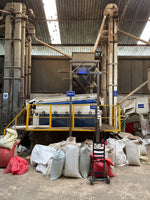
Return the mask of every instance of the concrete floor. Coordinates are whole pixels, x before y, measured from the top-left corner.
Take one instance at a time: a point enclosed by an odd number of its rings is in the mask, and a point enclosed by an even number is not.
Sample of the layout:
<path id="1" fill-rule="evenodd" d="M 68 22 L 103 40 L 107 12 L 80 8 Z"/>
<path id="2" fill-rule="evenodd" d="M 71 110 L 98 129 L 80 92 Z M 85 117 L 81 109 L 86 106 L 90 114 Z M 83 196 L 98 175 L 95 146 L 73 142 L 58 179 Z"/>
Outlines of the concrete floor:
<path id="1" fill-rule="evenodd" d="M 15 175 L 7 174 L 3 175 L 3 170 L 5 169 L 0 169 L 0 200 L 51 200 L 101 200 L 99 199 L 108 200 L 150 200 L 150 164 L 145 164 L 139 167 L 132 166 L 116 167 L 113 171 L 115 177 L 111 178 L 110 186 L 103 181 L 99 182 L 94 182 L 94 186 L 89 184 L 89 179 L 79 179 L 65 178 L 61 178 L 55 181 L 50 181 L 48 176 L 46 177 L 35 171 L 35 169 L 30 166 L 26 174 L 22 175 Z M 150 146 L 147 146 L 148 151 L 149 163 L 150 161 Z"/>

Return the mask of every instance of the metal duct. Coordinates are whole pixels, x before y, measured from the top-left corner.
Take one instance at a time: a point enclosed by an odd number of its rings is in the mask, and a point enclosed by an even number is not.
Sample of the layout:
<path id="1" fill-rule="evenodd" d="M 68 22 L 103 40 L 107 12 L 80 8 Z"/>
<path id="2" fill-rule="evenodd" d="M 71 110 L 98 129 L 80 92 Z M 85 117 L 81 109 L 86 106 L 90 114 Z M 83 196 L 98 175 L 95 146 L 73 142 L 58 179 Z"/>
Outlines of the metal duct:
<path id="1" fill-rule="evenodd" d="M 108 87 L 109 101 L 109 105 L 113 105 L 113 18 L 111 17 L 109 18 L 108 27 L 108 84 L 107 82 Z M 111 120 L 112 114 L 112 108 L 109 107 L 109 124 L 113 123 L 112 122 L 112 118 Z"/>
<path id="2" fill-rule="evenodd" d="M 5 40 L 5 44 L 4 46 L 5 50 L 6 54 L 5 52 L 4 70 L 4 85 L 3 102 L 3 119 L 4 123 L 6 123 L 10 120 L 11 116 L 9 115 L 12 111 L 12 79 L 11 81 L 12 75 L 12 41 L 10 40 Z M 11 40 L 12 34 L 12 28 L 11 17 L 10 15 L 6 15 L 5 24 L 5 38 L 10 38 Z"/>
<path id="3" fill-rule="evenodd" d="M 21 32 L 22 24 L 21 20 L 22 14 L 22 4 L 20 3 L 14 3 L 15 11 L 16 15 L 15 16 L 15 20 L 14 37 L 18 39 L 14 41 L 14 82 L 13 99 L 13 114 L 14 118 L 16 116 L 18 111 L 20 107 L 20 92 L 21 74 Z"/>
<path id="4" fill-rule="evenodd" d="M 26 40 L 25 47 L 25 70 L 24 77 L 25 75 L 25 80 L 24 87 L 25 85 L 24 90 L 25 100 L 27 100 L 27 96 L 28 82 L 28 40 Z"/>
<path id="5" fill-rule="evenodd" d="M 150 91 L 150 66 L 148 69 L 148 88 Z"/>
<path id="6" fill-rule="evenodd" d="M 25 55 L 25 45 L 26 29 L 26 20 L 27 16 L 25 15 L 26 11 L 26 7 L 24 5 L 23 10 L 22 21 L 21 25 L 22 29 L 21 44 L 21 83 L 20 87 L 21 95 L 20 103 L 21 101 L 21 106 L 23 106 L 25 102 L 24 99 L 24 71 Z"/>
<path id="7" fill-rule="evenodd" d="M 101 47 L 102 45 L 102 54 L 103 52 L 102 57 L 102 73 L 101 77 L 102 75 L 101 84 L 102 95 L 104 99 L 104 105 L 107 105 L 107 77 L 106 73 L 107 69 L 106 70 L 107 60 L 107 42 L 103 41 Z M 103 110 L 103 114 L 106 118 L 107 114 L 107 108 L 108 107 L 104 106 Z"/>
<path id="8" fill-rule="evenodd" d="M 28 38 L 28 85 L 27 94 L 27 98 L 30 98 L 31 90 L 31 44 L 32 42 L 31 35 L 28 35 L 27 40 Z"/>

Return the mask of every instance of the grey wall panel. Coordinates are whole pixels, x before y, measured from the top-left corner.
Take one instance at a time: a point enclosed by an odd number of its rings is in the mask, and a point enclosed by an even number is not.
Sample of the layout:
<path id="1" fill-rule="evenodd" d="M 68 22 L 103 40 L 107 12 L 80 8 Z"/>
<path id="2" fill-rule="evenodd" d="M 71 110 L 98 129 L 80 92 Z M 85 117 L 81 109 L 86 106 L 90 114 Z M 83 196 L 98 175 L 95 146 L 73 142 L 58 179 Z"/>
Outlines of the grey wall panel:
<path id="1" fill-rule="evenodd" d="M 118 74 L 118 93 L 124 93 L 126 94 L 132 91 L 145 81 L 147 80 L 147 66 L 150 66 L 150 57 L 119 57 Z M 136 94 L 150 94 L 150 91 L 148 90 L 148 86 L 146 85 L 138 91 L 137 90 Z"/>
<path id="2" fill-rule="evenodd" d="M 31 86 L 32 84 L 31 90 L 32 92 L 49 93 L 65 93 L 67 89 L 68 91 L 69 85 L 69 73 L 59 73 L 58 71 L 64 69 L 68 71 L 69 72 L 69 61 L 70 60 L 61 58 L 61 59 L 56 58 L 44 57 L 33 57 L 32 60 L 32 79 Z"/>
<path id="3" fill-rule="evenodd" d="M 131 84 L 132 76 L 130 72 L 131 66 L 131 61 L 129 60 L 124 60 L 126 59 L 120 60 L 119 58 L 118 73 L 118 92 L 121 93 L 125 93 L 123 92 L 129 93 L 131 89 Z"/>
<path id="4" fill-rule="evenodd" d="M 143 64 L 143 60 L 132 60 L 130 61 L 131 65 L 131 70 L 130 72 L 132 76 L 131 77 L 131 90 L 133 90 L 143 83 L 144 82 L 143 69 L 144 68 Z M 141 89 L 136 92 L 138 93 L 143 93 L 143 88 L 141 88 Z"/>
<path id="5" fill-rule="evenodd" d="M 148 78 L 148 71 L 147 70 L 149 66 L 150 68 L 150 60 L 145 60 L 143 61 L 144 67 L 144 71 L 143 69 L 144 73 L 143 71 L 144 76 L 144 80 L 147 80 Z M 150 93 L 150 91 L 149 91 L 147 86 L 143 87 L 143 92 L 146 93 Z"/>
<path id="6" fill-rule="evenodd" d="M 32 59 L 32 93 L 65 93 L 69 88 L 69 73 L 59 73 L 58 70 L 64 69 L 69 72 L 69 60 L 62 57 L 57 57 L 37 56 L 33 56 Z M 150 57 L 119 57 L 118 74 L 118 93 L 123 94 L 127 94 L 137 87 L 145 81 L 147 80 L 147 66 L 150 66 Z M 137 92 L 137 94 L 150 94 L 150 90 L 149 92 L 148 87 L 147 85 Z"/>

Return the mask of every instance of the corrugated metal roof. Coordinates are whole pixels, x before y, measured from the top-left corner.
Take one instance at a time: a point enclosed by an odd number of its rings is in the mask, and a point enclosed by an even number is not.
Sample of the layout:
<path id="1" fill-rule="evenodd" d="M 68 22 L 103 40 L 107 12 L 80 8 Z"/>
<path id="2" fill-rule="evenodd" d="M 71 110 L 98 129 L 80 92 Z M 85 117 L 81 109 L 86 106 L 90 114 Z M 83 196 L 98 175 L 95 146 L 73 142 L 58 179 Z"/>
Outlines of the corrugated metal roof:
<path id="1" fill-rule="evenodd" d="M 146 21 L 150 15 L 150 1 L 144 0 L 88 0 L 56 0 L 58 13 L 60 32 L 62 44 L 93 44 L 97 36 L 103 16 L 103 12 L 105 7 L 108 3 L 117 3 L 119 10 L 119 19 L 121 16 L 120 28 L 121 29 L 126 31 L 137 36 L 140 36 L 146 23 Z M 130 44 L 136 44 L 137 42 L 136 40 L 123 35 L 119 34 L 119 43 Z M 61 20 L 76 20 L 68 22 L 67 21 L 61 22 Z M 128 2 L 128 6 L 125 13 L 124 12 L 125 9 Z M 143 20 L 138 22 L 134 20 Z M 123 12 L 124 16 L 122 16 Z"/>
<path id="2" fill-rule="evenodd" d="M 32 9 L 35 15 L 35 19 L 33 21 L 33 23 L 35 27 L 36 31 L 37 37 L 43 41 L 49 43 L 51 42 L 49 33 L 48 29 L 47 22 L 43 21 L 42 23 L 38 23 L 34 22 L 35 21 L 40 18 L 41 19 L 46 19 L 45 14 L 44 8 L 43 5 L 43 1 L 41 0 L 21 0 L 23 1 L 17 0 L 0 0 L 0 9 L 4 9 L 5 5 L 9 2 L 19 2 L 24 3 L 27 7 L 27 9 Z M 36 43 L 35 41 L 32 42 Z"/>
<path id="3" fill-rule="evenodd" d="M 89 45 L 94 43 L 96 39 L 101 23 L 103 17 L 103 13 L 105 6 L 109 3 L 116 3 L 119 9 L 119 18 L 121 19 L 120 24 L 120 29 L 128 32 L 139 37 L 140 36 L 147 21 L 150 15 L 150 0 L 56 0 L 59 24 L 60 29 L 60 33 L 62 44 L 71 44 L 71 45 L 75 44 L 80 45 L 82 44 Z M 31 8 L 34 12 L 36 17 L 33 21 L 36 29 L 37 37 L 43 41 L 50 43 L 50 37 L 46 21 L 45 21 L 45 14 L 42 0 L 22 0 L 21 2 L 26 4 L 27 8 Z M 123 35 L 119 34 L 119 43 L 124 44 L 136 44 L 137 42 L 136 40 Z M 0 9 L 3 9 L 8 2 L 20 2 L 20 0 L 0 0 Z M 33 39 L 33 43 L 37 43 L 34 41 Z"/>

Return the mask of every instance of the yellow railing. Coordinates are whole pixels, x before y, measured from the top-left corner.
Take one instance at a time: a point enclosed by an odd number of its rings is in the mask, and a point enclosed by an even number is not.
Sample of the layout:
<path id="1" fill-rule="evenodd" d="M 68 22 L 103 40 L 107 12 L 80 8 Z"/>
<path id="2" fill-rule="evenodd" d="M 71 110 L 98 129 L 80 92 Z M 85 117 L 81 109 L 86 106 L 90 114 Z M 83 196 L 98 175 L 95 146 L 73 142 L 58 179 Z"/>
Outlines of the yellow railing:
<path id="1" fill-rule="evenodd" d="M 6 129 L 12 125 L 13 123 L 14 121 L 15 123 L 15 125 L 14 129 L 16 130 L 17 122 L 18 117 L 21 115 L 26 108 L 28 106 L 25 106 L 16 116 L 5 128 L 4 131 L 4 136 L 6 133 Z"/>
<path id="2" fill-rule="evenodd" d="M 13 124 L 15 121 L 14 127 L 15 131 L 19 126 L 17 124 L 17 120 L 24 110 L 26 110 L 26 122 L 25 127 L 24 125 L 26 131 L 69 131 L 69 125 L 67 126 L 61 127 L 63 126 L 57 127 L 53 126 L 53 120 L 56 119 L 68 119 L 69 121 L 69 104 L 29 104 L 21 110 L 18 114 L 8 125 L 4 130 L 4 135 L 5 133 L 7 128 Z M 85 104 L 73 104 L 72 107 L 72 131 L 94 131 L 95 129 L 94 124 L 91 128 L 91 126 L 83 127 L 76 126 L 76 121 L 82 119 L 93 119 L 93 123 L 94 122 L 95 114 L 95 110 L 90 108 L 90 106 L 94 106 L 95 105 Z M 111 122 L 111 125 L 107 126 L 109 127 L 105 129 L 105 131 L 110 132 L 120 132 L 121 130 L 121 123 L 120 106 L 118 105 L 111 105 L 113 106 L 105 105 L 99 105 L 102 107 L 100 108 L 107 107 L 107 110 L 112 109 L 112 114 L 111 121 L 109 117 L 104 116 L 102 115 L 100 119 L 102 121 L 102 125 L 103 125 L 103 121 L 108 122 L 107 125 L 109 124 L 109 119 Z M 58 110 L 56 109 L 63 108 L 59 110 L 61 114 L 61 110 L 65 107 L 67 107 L 68 112 L 68 116 L 54 116 L 54 109 Z M 47 107 L 46 109 L 44 108 L 46 111 L 46 116 L 36 116 L 35 112 L 39 113 L 42 112 L 42 109 L 40 110 L 41 106 Z M 90 110 L 92 115 L 86 116 L 81 115 L 81 116 L 77 115 L 77 110 L 80 111 L 80 110 L 87 115 L 87 114 Z M 40 119 L 44 119 L 48 120 L 48 121 L 47 125 L 40 125 L 39 121 Z M 35 105 L 37 109 L 32 109 Z M 86 111 L 85 113 L 85 109 L 86 107 Z M 66 111 L 65 109 L 64 114 Z M 84 112 L 83 110 L 84 107 Z"/>

